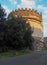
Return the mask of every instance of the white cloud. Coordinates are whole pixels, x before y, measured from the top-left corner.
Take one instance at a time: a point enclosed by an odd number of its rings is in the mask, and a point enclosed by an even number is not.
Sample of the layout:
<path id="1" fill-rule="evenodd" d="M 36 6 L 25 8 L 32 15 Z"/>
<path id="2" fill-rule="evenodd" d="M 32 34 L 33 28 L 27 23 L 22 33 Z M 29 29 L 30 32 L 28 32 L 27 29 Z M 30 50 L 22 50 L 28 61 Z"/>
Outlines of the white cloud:
<path id="1" fill-rule="evenodd" d="M 9 0 L 9 1 L 12 5 L 16 5 L 17 4 L 17 0 Z"/>
<path id="2" fill-rule="evenodd" d="M 6 10 L 4 11 L 8 14 L 7 15 L 12 11 L 5 5 L 2 5 L 2 7 Z"/>
<path id="3" fill-rule="evenodd" d="M 47 19 L 47 7 L 41 6 L 43 5 L 38 5 L 38 9 L 42 10 L 43 19 Z"/>
<path id="4" fill-rule="evenodd" d="M 47 22 L 45 22 L 47 21 L 43 22 L 43 36 L 46 37 L 47 35 Z"/>
<path id="5" fill-rule="evenodd" d="M 43 24 L 47 26 L 47 22 L 43 22 Z"/>
<path id="6" fill-rule="evenodd" d="M 21 8 L 31 8 L 31 9 L 35 7 L 36 3 L 35 5 L 35 0 L 21 0 L 21 4 L 16 7 Z"/>
<path id="7" fill-rule="evenodd" d="M 44 28 L 44 36 L 47 37 L 47 27 L 45 25 Z M 47 23 L 46 24 L 47 26 Z"/>
<path id="8" fill-rule="evenodd" d="M 47 11 L 47 7 L 40 5 L 38 5 L 38 8 L 42 10 L 42 12 L 43 10 L 45 14 Z"/>
<path id="9" fill-rule="evenodd" d="M 43 19 L 47 19 L 47 14 L 44 14 L 43 17 Z"/>

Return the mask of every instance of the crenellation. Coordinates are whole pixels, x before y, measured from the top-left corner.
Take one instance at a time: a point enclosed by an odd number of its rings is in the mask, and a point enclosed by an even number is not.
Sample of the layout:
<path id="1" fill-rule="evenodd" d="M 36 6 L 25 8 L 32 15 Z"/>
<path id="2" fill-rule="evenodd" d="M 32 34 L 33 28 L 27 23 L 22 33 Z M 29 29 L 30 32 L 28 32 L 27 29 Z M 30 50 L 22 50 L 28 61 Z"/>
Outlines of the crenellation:
<path id="1" fill-rule="evenodd" d="M 18 10 L 13 11 L 13 14 L 18 16 L 22 16 L 22 17 L 31 19 L 32 18 L 38 20 L 38 22 L 42 21 L 42 17 L 36 10 L 32 9 L 33 10 L 29 9 L 25 8 L 26 9 L 20 8 L 22 9 L 18 8 Z"/>
<path id="2" fill-rule="evenodd" d="M 18 11 L 22 9 L 18 8 Z"/>
<path id="3" fill-rule="evenodd" d="M 29 8 L 29 11 L 31 11 L 31 8 Z"/>
<path id="4" fill-rule="evenodd" d="M 25 8 L 26 9 L 20 8 L 22 9 L 18 8 L 19 9 L 12 12 L 11 11 L 11 15 L 20 16 L 24 17 L 23 18 L 28 20 L 29 18 L 31 22 L 31 20 L 34 21 L 35 20 L 39 25 L 40 23 L 42 28 L 42 17 L 36 10 L 32 9 L 32 11 L 29 7 L 29 9 Z M 35 23 L 34 22 L 34 24 L 35 24 Z"/>
<path id="5" fill-rule="evenodd" d="M 27 8 L 24 9 L 27 10 Z"/>
<path id="6" fill-rule="evenodd" d="M 40 18 L 41 18 L 40 12 L 39 14 L 36 10 L 32 9 L 32 11 L 29 7 L 29 9 L 25 8 L 26 9 L 20 8 L 22 9 L 18 8 L 17 12 L 15 9 L 15 13 L 16 11 L 19 15 L 21 11 L 21 16 L 23 12 L 24 15 L 30 15 L 28 16 L 32 15 L 36 16 Z"/>
<path id="7" fill-rule="evenodd" d="M 22 7 L 21 10 L 24 10 Z"/>

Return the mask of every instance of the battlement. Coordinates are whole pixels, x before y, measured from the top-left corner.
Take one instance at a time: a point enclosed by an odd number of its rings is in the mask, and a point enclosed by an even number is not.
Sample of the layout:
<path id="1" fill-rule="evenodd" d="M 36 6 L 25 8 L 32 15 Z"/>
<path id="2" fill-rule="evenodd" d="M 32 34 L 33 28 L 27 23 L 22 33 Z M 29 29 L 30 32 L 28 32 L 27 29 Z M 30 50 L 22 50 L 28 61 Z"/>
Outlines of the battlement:
<path id="1" fill-rule="evenodd" d="M 27 14 L 30 13 L 35 13 L 40 16 L 41 16 L 43 15 L 36 10 L 32 9 L 28 8 L 30 9 L 26 8 L 25 9 L 21 8 L 21 10 L 19 7 L 18 9 L 13 12 L 20 12 L 18 11 L 24 12 L 25 10 Z"/>
<path id="2" fill-rule="evenodd" d="M 30 26 L 32 23 L 32 27 L 35 26 L 37 28 L 41 28 L 39 29 L 43 30 L 42 17 L 42 15 L 33 9 L 32 10 L 30 9 L 24 8 L 26 9 L 20 8 L 22 9 L 18 9 L 14 11 L 12 11 L 9 15 L 10 20 L 12 16 L 16 17 L 20 16 L 18 17 L 24 17 L 22 18 L 30 22 Z"/>
<path id="3" fill-rule="evenodd" d="M 42 19 L 42 13 L 41 15 L 38 11 L 37 13 L 37 10 L 32 9 L 28 8 L 30 9 L 24 8 L 26 9 L 20 8 L 22 9 L 19 8 L 17 9 L 16 10 L 11 12 L 9 15 L 9 16 L 12 15 L 17 16 L 21 16 L 27 18 L 34 18 L 39 20 L 40 22 Z"/>
<path id="4" fill-rule="evenodd" d="M 32 11 L 29 7 L 29 9 L 25 8 L 26 9 L 20 8 L 22 9 L 18 8 L 17 10 L 13 11 L 13 14 L 19 16 L 27 16 L 25 17 L 29 16 L 28 17 L 32 16 L 33 18 L 36 17 L 40 20 L 42 20 L 42 14 L 41 14 L 35 10 L 33 8 Z"/>
<path id="5" fill-rule="evenodd" d="M 22 16 L 35 16 L 41 19 L 42 19 L 42 14 L 37 11 L 37 10 L 32 9 L 28 8 L 30 9 L 24 8 L 26 9 L 20 8 L 22 9 L 19 8 L 17 9 L 16 10 L 11 12 L 10 14 L 13 14 L 19 16 L 19 15 Z"/>

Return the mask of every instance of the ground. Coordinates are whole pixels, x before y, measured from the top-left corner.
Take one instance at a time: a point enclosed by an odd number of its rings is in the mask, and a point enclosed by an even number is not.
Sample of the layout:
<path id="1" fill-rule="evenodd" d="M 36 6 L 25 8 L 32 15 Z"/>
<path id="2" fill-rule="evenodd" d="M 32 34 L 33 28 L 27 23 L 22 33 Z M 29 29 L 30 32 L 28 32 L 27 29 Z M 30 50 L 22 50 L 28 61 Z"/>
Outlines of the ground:
<path id="1" fill-rule="evenodd" d="M 42 51 L 44 52 L 34 52 L 31 54 L 24 55 L 20 56 L 17 56 L 9 58 L 6 58 L 2 59 L 4 58 L 0 59 L 0 65 L 47 65 L 47 51 Z"/>

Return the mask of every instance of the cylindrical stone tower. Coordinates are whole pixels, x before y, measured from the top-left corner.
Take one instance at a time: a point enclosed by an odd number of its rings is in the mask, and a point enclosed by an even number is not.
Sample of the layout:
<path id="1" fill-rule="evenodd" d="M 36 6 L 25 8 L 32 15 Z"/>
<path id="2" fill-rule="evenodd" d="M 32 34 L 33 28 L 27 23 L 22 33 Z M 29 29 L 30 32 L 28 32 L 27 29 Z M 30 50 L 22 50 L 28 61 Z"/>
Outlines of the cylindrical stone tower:
<path id="1" fill-rule="evenodd" d="M 32 29 L 33 27 L 33 32 L 32 36 L 34 37 L 33 50 L 39 51 L 43 49 L 44 45 L 43 44 L 43 26 L 42 19 L 42 15 L 40 14 L 36 11 L 32 9 L 31 11 L 31 9 L 27 10 L 27 8 L 23 9 L 24 8 L 20 9 L 14 11 L 9 14 L 9 19 L 11 19 L 12 15 L 15 17 L 20 16 L 24 17 L 22 18 L 27 20 L 27 23 L 29 23 L 31 27 Z"/>

